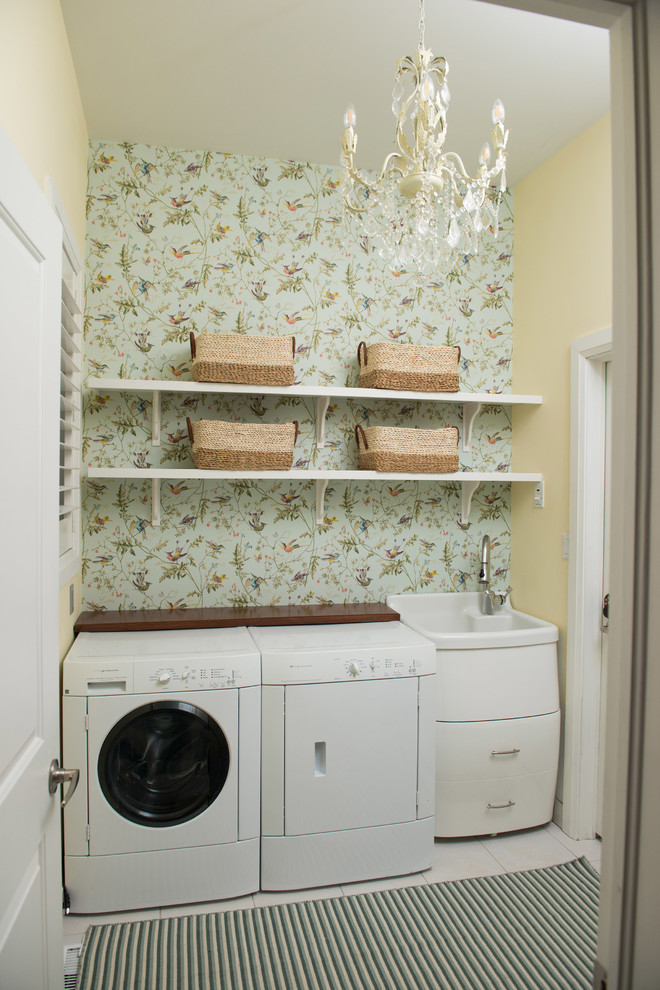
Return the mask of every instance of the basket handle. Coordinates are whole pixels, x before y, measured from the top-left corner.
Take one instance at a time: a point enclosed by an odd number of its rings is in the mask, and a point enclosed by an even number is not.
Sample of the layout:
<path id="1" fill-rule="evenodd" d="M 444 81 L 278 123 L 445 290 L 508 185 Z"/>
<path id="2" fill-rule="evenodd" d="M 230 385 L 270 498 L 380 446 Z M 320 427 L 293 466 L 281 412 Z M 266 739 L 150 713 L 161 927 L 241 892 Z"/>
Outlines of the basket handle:
<path id="1" fill-rule="evenodd" d="M 194 443 L 193 427 L 191 421 L 189 417 L 186 418 L 188 433 L 191 444 Z"/>
<path id="2" fill-rule="evenodd" d="M 356 424 L 355 429 L 355 437 L 358 450 L 360 449 L 360 435 L 361 435 L 365 450 L 368 450 L 368 445 L 365 432 L 363 428 L 360 424 Z"/>
<path id="3" fill-rule="evenodd" d="M 296 343 L 295 336 L 291 336 L 292 346 L 292 354 L 295 358 Z"/>
<path id="4" fill-rule="evenodd" d="M 457 345 L 456 348 L 458 353 L 457 356 L 457 361 L 460 362 L 461 354 L 461 350 L 460 346 Z"/>
<path id="5" fill-rule="evenodd" d="M 294 443 L 294 447 L 297 440 L 299 431 L 299 425 L 298 421 L 293 420 L 293 424 L 295 428 Z"/>
<path id="6" fill-rule="evenodd" d="M 193 359 L 196 357 L 196 346 L 194 332 L 190 331 L 190 343 L 191 355 Z"/>
<path id="7" fill-rule="evenodd" d="M 365 341 L 361 341 L 358 345 L 357 351 L 357 355 L 358 365 L 362 368 L 361 358 L 360 360 L 361 351 L 362 349 L 363 353 L 364 366 L 367 367 L 367 350 Z"/>

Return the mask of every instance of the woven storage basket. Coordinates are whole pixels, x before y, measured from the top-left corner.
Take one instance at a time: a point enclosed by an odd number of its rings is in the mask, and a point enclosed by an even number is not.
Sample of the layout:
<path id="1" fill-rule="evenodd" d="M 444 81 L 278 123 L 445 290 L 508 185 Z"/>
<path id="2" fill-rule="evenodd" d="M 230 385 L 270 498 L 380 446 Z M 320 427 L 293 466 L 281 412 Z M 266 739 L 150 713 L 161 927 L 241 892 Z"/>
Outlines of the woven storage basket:
<path id="1" fill-rule="evenodd" d="M 358 452 L 358 465 L 360 469 L 395 472 L 418 473 L 455 473 L 458 469 L 458 427 L 451 427 L 429 430 L 389 427 L 372 427 L 365 429 L 359 424 L 354 428 Z"/>
<path id="2" fill-rule="evenodd" d="M 367 346 L 363 340 L 358 346 L 357 353 L 359 369 L 359 387 L 421 391 L 459 391 L 458 365 L 460 356 L 460 347 L 430 346 L 380 342 Z"/>
<path id="3" fill-rule="evenodd" d="M 293 450 L 298 434 L 298 423 L 274 424 L 256 424 L 234 423 L 210 420 L 200 420 L 194 424 L 187 418 L 188 431 L 192 446 L 192 456 L 196 468 L 216 470 L 290 470 L 293 462 Z"/>
<path id="4" fill-rule="evenodd" d="M 291 336 L 282 337 L 254 336 L 239 334 L 202 334 L 197 338 L 191 331 L 190 342 L 192 361 L 192 377 L 194 381 L 237 383 L 280 386 L 294 384 L 293 358 L 295 351 L 295 338 Z"/>

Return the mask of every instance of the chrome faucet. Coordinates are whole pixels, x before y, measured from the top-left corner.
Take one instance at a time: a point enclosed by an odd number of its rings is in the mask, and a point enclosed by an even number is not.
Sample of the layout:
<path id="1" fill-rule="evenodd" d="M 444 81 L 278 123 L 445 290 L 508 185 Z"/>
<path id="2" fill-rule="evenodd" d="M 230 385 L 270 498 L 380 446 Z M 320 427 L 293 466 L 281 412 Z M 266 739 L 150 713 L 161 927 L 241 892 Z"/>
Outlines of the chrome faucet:
<path id="1" fill-rule="evenodd" d="M 486 534 L 482 539 L 480 557 L 481 561 L 478 581 L 483 587 L 483 592 L 481 606 L 483 615 L 494 615 L 495 607 L 500 607 L 504 605 L 512 588 L 509 586 L 505 592 L 501 594 L 496 594 L 491 591 L 490 586 L 490 537 Z"/>
<path id="2" fill-rule="evenodd" d="M 490 591 L 490 537 L 486 534 L 481 541 L 481 564 L 478 582 L 484 586 L 482 601 L 482 613 L 488 615 L 493 615 L 493 607 L 492 594 Z"/>

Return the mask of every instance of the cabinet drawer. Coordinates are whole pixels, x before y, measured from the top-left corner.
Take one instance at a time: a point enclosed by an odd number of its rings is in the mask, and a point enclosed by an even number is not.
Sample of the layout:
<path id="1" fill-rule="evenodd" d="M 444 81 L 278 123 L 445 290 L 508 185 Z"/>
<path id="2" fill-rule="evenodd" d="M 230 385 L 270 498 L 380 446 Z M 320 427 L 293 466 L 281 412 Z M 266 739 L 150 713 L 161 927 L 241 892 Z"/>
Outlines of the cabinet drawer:
<path id="1" fill-rule="evenodd" d="M 458 650 L 438 650 L 436 683 L 438 701 L 436 718 L 443 721 L 477 721 L 514 718 L 551 713 L 559 708 L 557 659 L 556 642 L 523 647 Z"/>
<path id="2" fill-rule="evenodd" d="M 471 781 L 440 781 L 436 783 L 435 836 L 442 838 L 492 834 L 537 826 L 552 820 L 556 782 L 556 770 L 543 773 L 495 780 Z"/>
<path id="3" fill-rule="evenodd" d="M 437 781 L 498 779 L 555 770 L 558 762 L 560 715 L 559 711 L 550 714 L 525 718 L 476 722 L 436 722 L 436 777 Z"/>

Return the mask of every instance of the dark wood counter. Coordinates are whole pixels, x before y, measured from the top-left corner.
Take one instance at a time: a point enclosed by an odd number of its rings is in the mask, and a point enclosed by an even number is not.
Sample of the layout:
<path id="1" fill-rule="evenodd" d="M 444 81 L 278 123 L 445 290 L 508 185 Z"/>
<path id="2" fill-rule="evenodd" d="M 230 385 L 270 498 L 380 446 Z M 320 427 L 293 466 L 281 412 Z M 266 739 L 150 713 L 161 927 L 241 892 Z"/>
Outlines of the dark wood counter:
<path id="1" fill-rule="evenodd" d="M 326 605 L 222 607 L 163 610 L 134 610 L 81 613 L 74 626 L 74 633 L 87 632 L 140 631 L 147 630 L 234 627 L 241 626 L 291 625 L 397 621 L 401 614 L 383 603 L 367 603 L 357 605 Z"/>

